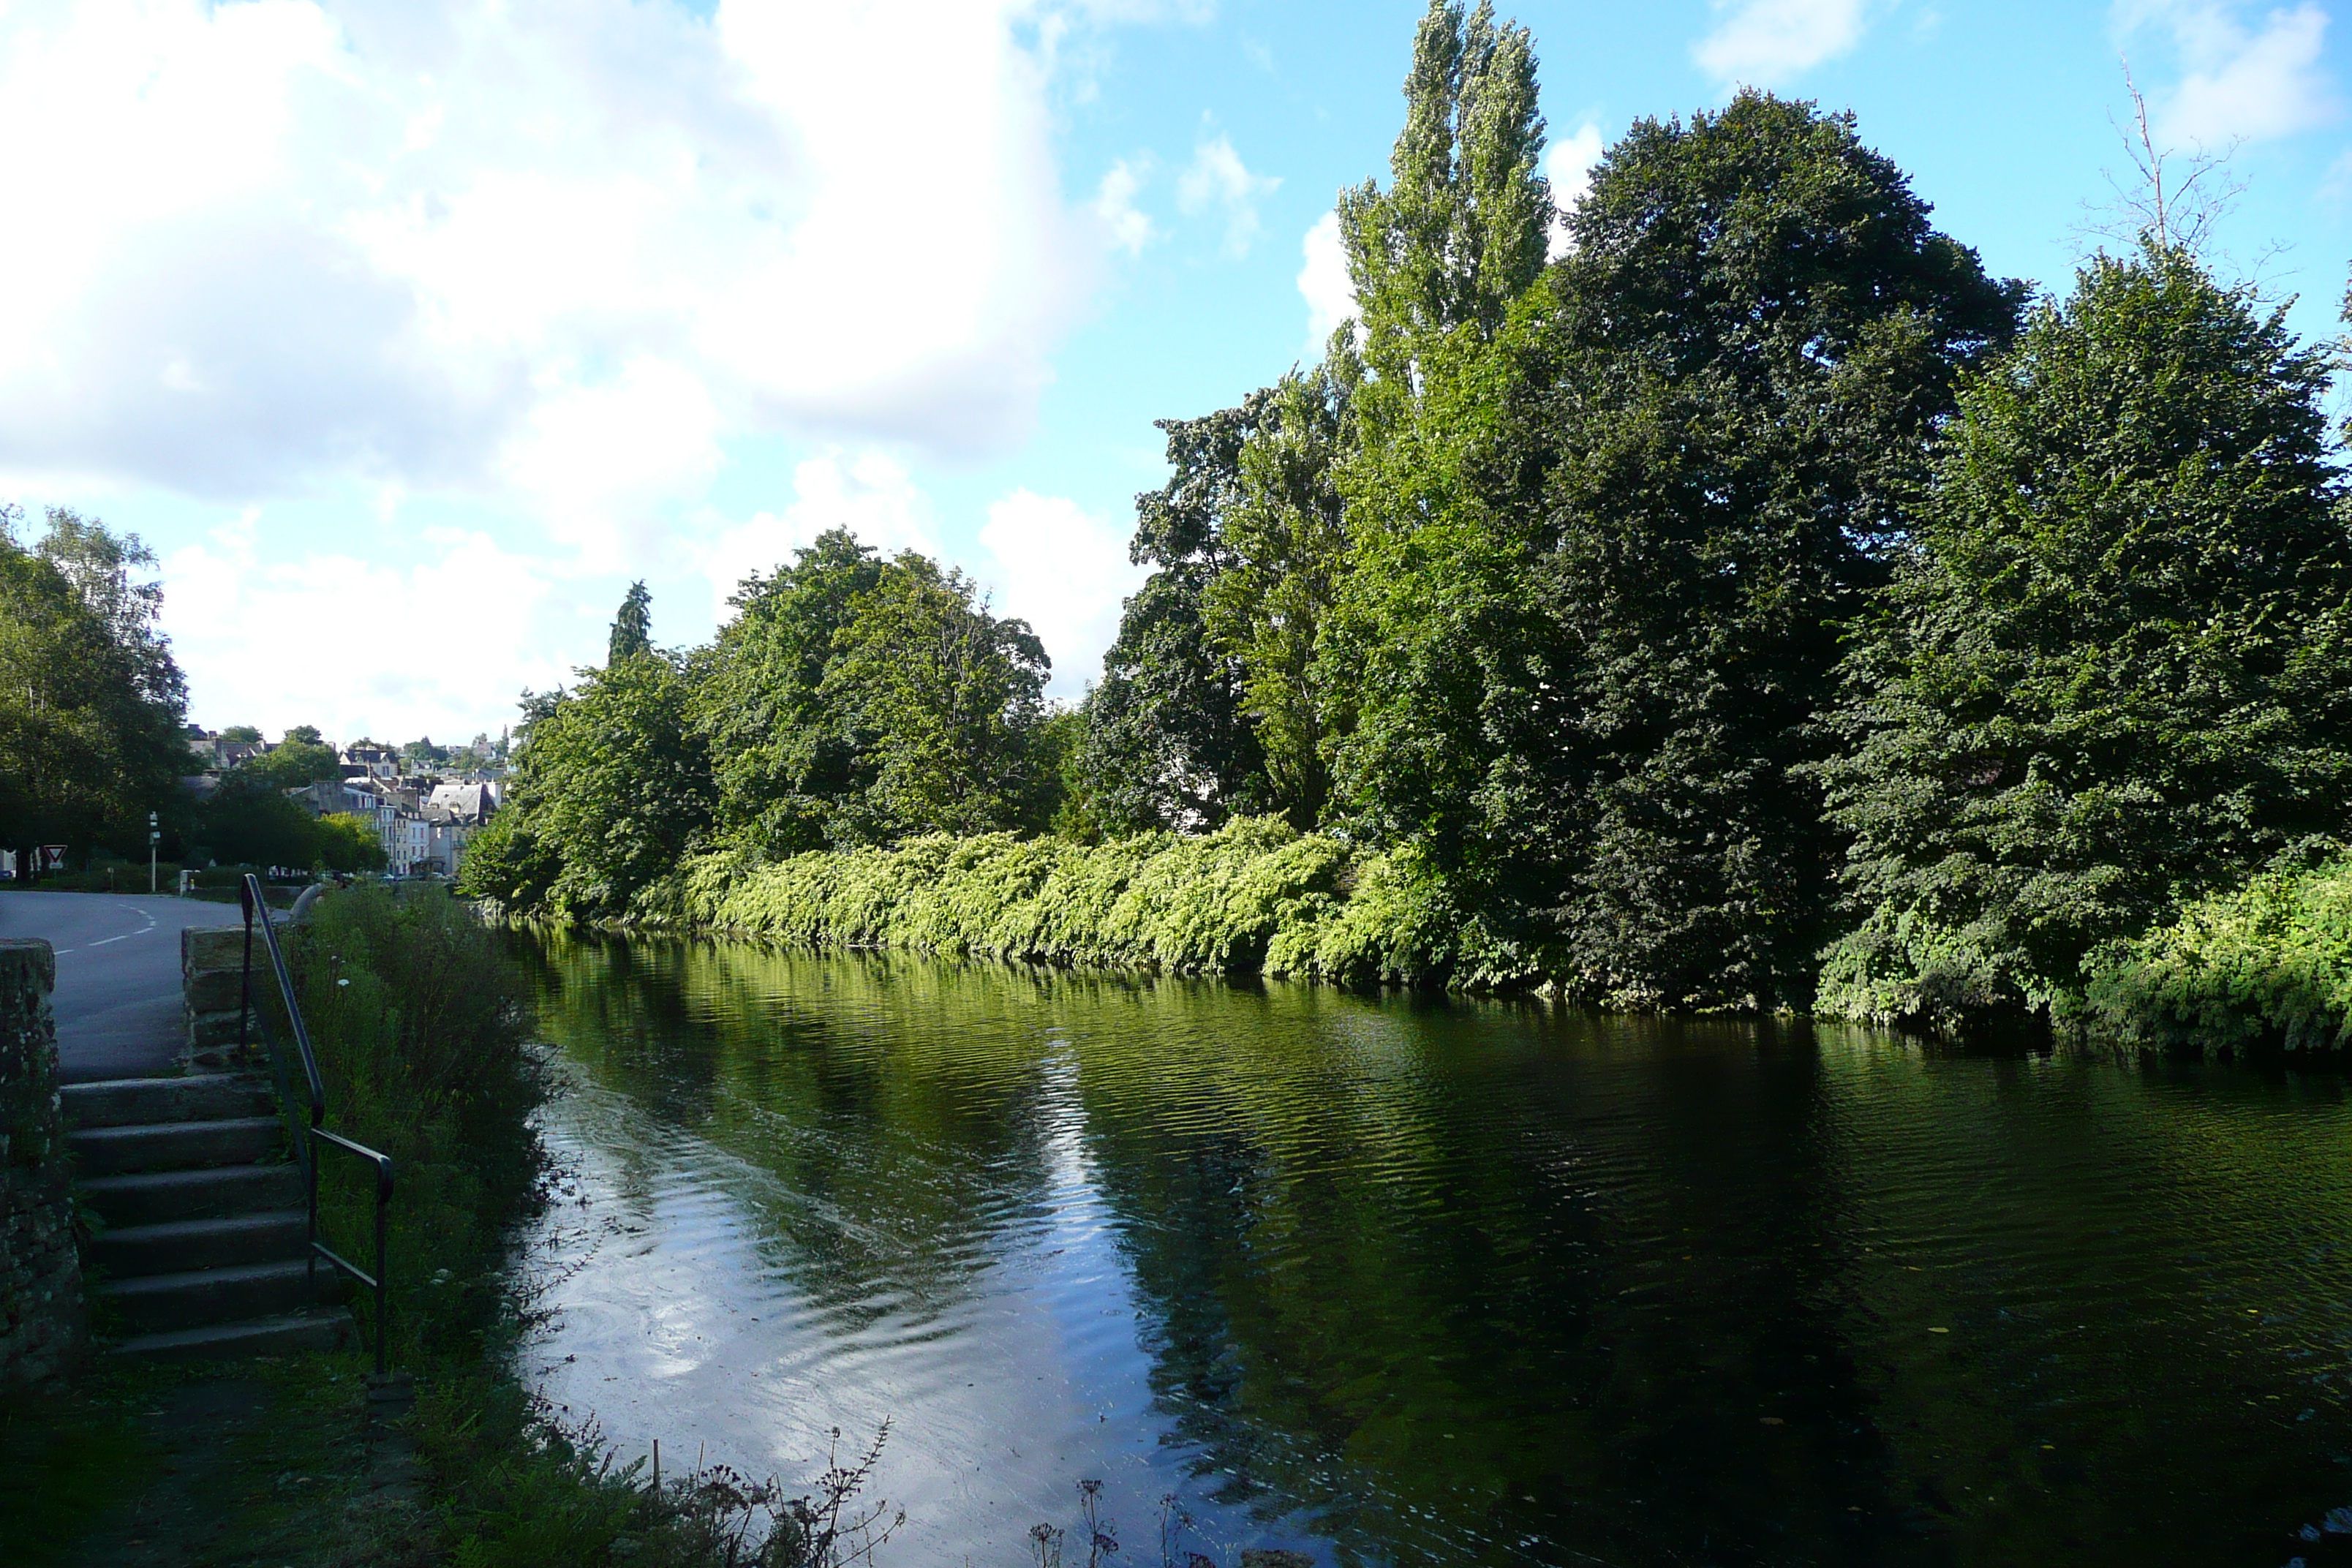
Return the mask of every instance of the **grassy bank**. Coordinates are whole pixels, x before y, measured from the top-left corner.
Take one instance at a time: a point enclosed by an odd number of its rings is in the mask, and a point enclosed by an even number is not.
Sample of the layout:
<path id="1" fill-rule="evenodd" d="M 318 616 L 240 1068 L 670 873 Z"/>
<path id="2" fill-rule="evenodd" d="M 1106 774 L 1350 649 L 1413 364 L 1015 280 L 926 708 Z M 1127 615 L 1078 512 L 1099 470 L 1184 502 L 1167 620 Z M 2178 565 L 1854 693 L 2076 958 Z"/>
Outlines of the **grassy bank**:
<path id="1" fill-rule="evenodd" d="M 1195 837 L 1154 833 L 1090 846 L 1053 837 L 930 836 L 884 847 L 808 853 L 771 862 L 734 852 L 693 858 L 662 901 L 677 922 L 815 947 L 877 948 L 1031 963 L 1298 978 L 1348 984 L 1444 984 L 1470 990 L 1550 988 L 1577 1000 L 1614 1006 L 1645 1005 L 1643 997 L 1593 994 L 1561 952 L 1507 934 L 1409 855 L 1366 852 L 1328 833 L 1305 833 L 1264 817 Z M 2178 1050 L 2341 1049 L 2352 1044 L 2352 858 L 2308 869 L 2276 871 L 2190 905 L 2173 923 L 2093 954 L 2085 994 L 2066 999 L 2061 1030 L 2087 1041 Z"/>
<path id="2" fill-rule="evenodd" d="M 289 961 L 327 1083 L 332 1128 L 393 1155 L 398 1180 L 391 1228 L 391 1361 L 415 1379 L 416 1404 L 394 1434 L 421 1462 L 421 1485 L 386 1487 L 362 1440 L 368 1356 L 355 1351 L 180 1368 L 94 1361 L 73 1384 L 12 1399 L 0 1413 L 0 1559 L 12 1563 L 246 1563 L 537 1568 L 625 1563 L 635 1568 L 834 1563 L 857 1542 L 842 1530 L 862 1516 L 841 1478 L 820 1478 L 804 1498 L 720 1470 L 668 1476 L 657 1492 L 635 1466 L 616 1466 L 595 1438 L 554 1422 L 514 1377 L 512 1349 L 530 1319 L 507 1265 L 516 1230 L 541 1205 L 549 1167 L 530 1117 L 545 1094 L 528 992 L 499 934 L 441 892 L 370 887 L 328 894 L 309 924 L 289 932 Z M 346 1256 L 367 1256 L 373 1203 L 358 1162 L 322 1162 L 322 1226 Z"/>
<path id="3" fill-rule="evenodd" d="M 671 902 L 679 921 L 816 946 L 875 947 L 1028 962 L 1321 979 L 1343 983 L 1447 984 L 1479 989 L 1526 988 L 1563 978 L 1554 957 L 1504 936 L 1409 856 L 1362 853 L 1330 833 L 1301 833 L 1277 818 L 1240 819 L 1208 836 L 1146 834 L 1090 845 L 1053 837 L 927 836 L 891 847 L 810 853 L 772 862 L 731 852 L 690 860 Z"/>

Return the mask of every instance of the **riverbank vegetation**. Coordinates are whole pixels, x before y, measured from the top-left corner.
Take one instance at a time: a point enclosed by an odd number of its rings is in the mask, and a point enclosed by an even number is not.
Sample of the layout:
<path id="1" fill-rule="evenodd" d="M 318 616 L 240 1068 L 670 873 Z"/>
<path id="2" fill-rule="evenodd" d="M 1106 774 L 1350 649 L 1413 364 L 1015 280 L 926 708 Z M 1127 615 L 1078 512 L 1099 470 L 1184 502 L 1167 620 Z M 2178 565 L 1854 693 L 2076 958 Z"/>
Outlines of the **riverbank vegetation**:
<path id="1" fill-rule="evenodd" d="M 551 1171 L 531 1116 L 545 1094 L 529 987 L 500 935 L 441 892 L 398 893 L 377 885 L 330 893 L 289 936 L 290 965 L 327 1084 L 331 1128 L 393 1155 L 398 1181 L 391 1215 L 391 1364 L 415 1378 L 415 1410 L 371 1438 L 365 1352 L 281 1356 L 249 1368 L 99 1363 L 65 1387 L 0 1405 L 0 1530 L 16 1563 L 252 1561 L 533 1568 L 627 1563 L 633 1568 L 828 1565 L 859 1560 L 889 1532 L 882 1506 L 860 1498 L 873 1464 L 837 1466 L 797 1495 L 717 1467 L 673 1471 L 656 1486 L 642 1460 L 621 1464 L 591 1426 L 569 1422 L 534 1399 L 518 1379 L 515 1349 L 533 1320 L 530 1287 L 513 1267 L 518 1227 L 545 1204 Z M 367 1257 L 373 1213 L 372 1172 L 331 1158 L 320 1164 L 322 1227 L 346 1256 Z M 363 1295 L 357 1308 L 366 1335 L 382 1331 Z M 387 1472 L 384 1452 L 415 1456 Z"/>
<path id="2" fill-rule="evenodd" d="M 1150 568 L 1082 706 L 1051 709 L 1043 649 L 958 574 L 910 552 L 886 561 L 838 532 L 743 585 L 711 646 L 667 653 L 638 633 L 573 689 L 532 697 L 510 805 L 467 860 L 468 887 L 514 911 L 561 919 L 724 923 L 800 940 L 1467 985 L 1537 985 L 1599 1005 L 1822 1013 L 1957 1034 L 2006 1019 L 2143 1035 L 2108 969 L 2128 944 L 2341 839 L 2352 776 L 2351 549 L 2340 457 L 2322 405 L 2334 360 L 2161 225 L 2092 257 L 2056 294 L 1990 276 L 1847 116 L 1751 90 L 1686 119 L 1637 120 L 1564 212 L 1542 175 L 1532 39 L 1490 13 L 1433 0 L 1419 31 L 1390 180 L 1342 192 L 1337 215 L 1358 308 L 1320 362 L 1205 416 L 1163 421 L 1171 478 L 1139 499 L 1132 557 Z"/>

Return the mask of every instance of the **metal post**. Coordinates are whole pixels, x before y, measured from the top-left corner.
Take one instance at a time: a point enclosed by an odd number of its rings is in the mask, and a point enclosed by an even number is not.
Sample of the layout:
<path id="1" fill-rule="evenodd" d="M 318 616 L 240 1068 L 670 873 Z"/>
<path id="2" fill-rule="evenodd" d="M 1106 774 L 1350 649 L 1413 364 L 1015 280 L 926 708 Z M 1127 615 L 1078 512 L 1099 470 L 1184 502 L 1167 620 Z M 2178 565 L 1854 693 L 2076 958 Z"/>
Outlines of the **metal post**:
<path id="1" fill-rule="evenodd" d="M 158 814 L 150 812 L 151 879 L 151 895 L 157 893 L 158 861 L 160 833 L 158 829 Z"/>
<path id="2" fill-rule="evenodd" d="M 240 878 L 239 886 L 239 900 L 244 921 L 243 963 L 241 978 L 239 1025 L 239 1059 L 242 1064 L 249 1048 L 248 1036 L 252 1016 L 252 994 L 251 979 L 254 912 L 249 885 Z"/>
<path id="3" fill-rule="evenodd" d="M 391 1190 L 390 1170 L 388 1164 L 379 1167 L 376 1215 L 376 1246 L 374 1265 L 376 1307 L 375 1339 L 376 1372 L 380 1379 L 386 1373 L 389 1333 L 387 1276 L 387 1211 Z"/>

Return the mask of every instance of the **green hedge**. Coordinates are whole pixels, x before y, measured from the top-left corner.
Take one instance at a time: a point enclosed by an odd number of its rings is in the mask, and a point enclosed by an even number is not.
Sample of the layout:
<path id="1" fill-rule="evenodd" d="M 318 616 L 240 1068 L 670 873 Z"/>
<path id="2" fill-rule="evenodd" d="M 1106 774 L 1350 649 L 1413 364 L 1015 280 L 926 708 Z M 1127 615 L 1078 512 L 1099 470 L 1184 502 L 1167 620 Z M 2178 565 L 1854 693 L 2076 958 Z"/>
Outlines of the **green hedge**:
<path id="1" fill-rule="evenodd" d="M 1277 817 L 1239 819 L 1205 837 L 1150 833 L 1090 846 L 1054 837 L 930 836 L 887 847 L 813 852 L 769 863 L 738 851 L 693 859 L 670 903 L 680 921 L 817 946 L 858 946 L 1082 965 L 1154 968 L 1181 973 L 1265 973 L 1349 982 L 1452 983 L 1483 989 L 1530 985 L 1549 977 L 1539 956 L 1497 936 L 1452 896 L 1440 879 L 1402 857 L 1362 853 L 1330 833 L 1302 833 Z"/>
<path id="2" fill-rule="evenodd" d="M 2113 944 L 2094 955 L 2086 999 L 2090 1031 L 2127 1044 L 2203 1048 L 2275 1047 L 2293 1051 L 2341 1048 L 2352 1042 L 2352 858 L 2338 858 L 2315 868 L 2267 872 L 2239 889 L 2210 896 L 2189 906 L 2178 920 L 2129 942 Z"/>

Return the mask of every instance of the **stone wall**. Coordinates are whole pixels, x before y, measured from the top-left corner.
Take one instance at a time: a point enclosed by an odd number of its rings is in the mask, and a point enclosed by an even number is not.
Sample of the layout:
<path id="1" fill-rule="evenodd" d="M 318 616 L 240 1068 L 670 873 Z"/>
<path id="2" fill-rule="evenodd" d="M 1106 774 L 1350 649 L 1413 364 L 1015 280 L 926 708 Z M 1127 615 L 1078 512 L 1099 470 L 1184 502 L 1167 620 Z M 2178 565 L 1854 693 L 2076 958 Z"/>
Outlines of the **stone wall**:
<path id="1" fill-rule="evenodd" d="M 50 996 L 56 976 L 51 945 L 44 941 L 0 940 L 0 1388 L 38 1380 L 63 1370 L 81 1349 L 86 1329 L 81 1274 L 75 1237 Z"/>
<path id="2" fill-rule="evenodd" d="M 184 1064 L 190 1071 L 214 1071 L 253 1065 L 236 1060 L 240 1022 L 239 1012 L 246 937 L 242 923 L 225 928 L 192 928 L 183 931 L 183 976 L 188 1029 Z M 254 939 L 257 988 L 268 983 L 267 952 L 257 932 Z M 249 1053 L 261 1049 L 257 1025 L 248 1030 Z"/>

